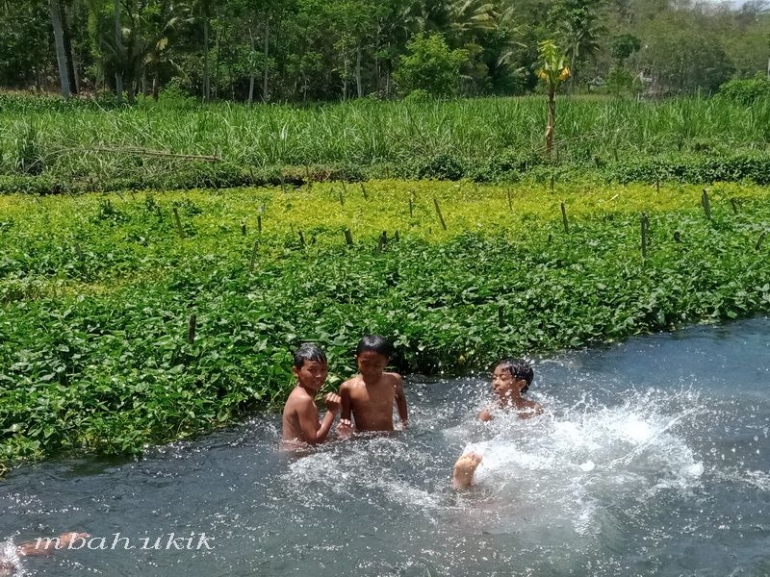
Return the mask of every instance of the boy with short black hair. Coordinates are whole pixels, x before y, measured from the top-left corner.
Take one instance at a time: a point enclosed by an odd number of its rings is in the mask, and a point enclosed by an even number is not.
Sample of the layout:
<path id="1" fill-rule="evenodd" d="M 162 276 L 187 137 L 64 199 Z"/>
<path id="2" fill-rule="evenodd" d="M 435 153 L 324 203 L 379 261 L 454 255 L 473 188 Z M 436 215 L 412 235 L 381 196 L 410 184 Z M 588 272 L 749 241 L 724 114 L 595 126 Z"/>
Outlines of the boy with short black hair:
<path id="1" fill-rule="evenodd" d="M 393 347 L 388 340 L 378 335 L 366 335 L 359 341 L 355 355 L 359 374 L 343 383 L 339 391 L 342 407 L 339 431 L 343 435 L 351 431 L 354 424 L 357 431 L 394 431 L 393 416 L 393 404 L 396 404 L 402 428 L 406 428 L 408 419 L 406 399 L 401 376 L 396 373 L 383 372 L 393 353 Z"/>
<path id="2" fill-rule="evenodd" d="M 541 414 L 543 410 L 541 405 L 522 396 L 528 389 L 534 377 L 533 369 L 526 361 L 512 358 L 507 358 L 497 363 L 492 376 L 492 387 L 497 398 L 495 403 L 484 408 L 478 415 L 479 420 L 486 422 L 492 420 L 497 409 L 515 409 L 520 418 L 528 418 Z"/>
<path id="3" fill-rule="evenodd" d="M 319 423 L 318 412 L 315 403 L 315 397 L 326 381 L 328 370 L 326 354 L 314 343 L 304 343 L 294 355 L 293 373 L 297 378 L 297 383 L 286 402 L 283 413 L 282 424 L 282 443 L 284 448 L 291 449 L 301 448 L 302 444 L 315 445 L 325 441 L 340 407 L 340 396 L 331 392 L 325 396 L 326 415 Z"/>

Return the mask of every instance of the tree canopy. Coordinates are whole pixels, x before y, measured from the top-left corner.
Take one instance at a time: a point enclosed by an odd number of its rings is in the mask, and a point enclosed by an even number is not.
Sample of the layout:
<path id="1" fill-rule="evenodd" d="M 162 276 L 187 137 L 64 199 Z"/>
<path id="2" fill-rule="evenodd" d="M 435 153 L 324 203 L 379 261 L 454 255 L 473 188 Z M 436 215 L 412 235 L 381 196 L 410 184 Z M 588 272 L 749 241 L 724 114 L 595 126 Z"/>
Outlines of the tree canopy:
<path id="1" fill-rule="evenodd" d="M 28 0 L 24 2 L 0 1 L 0 87 L 9 88 L 116 94 L 132 99 L 139 95 L 156 96 L 165 89 L 201 98 L 249 101 L 320 101 L 367 97 L 394 98 L 418 89 L 439 95 L 519 95 L 537 87 L 538 43 L 552 38 L 564 51 L 571 74 L 568 88 L 583 91 L 611 85 L 616 92 L 633 87 L 659 95 L 714 92 L 721 83 L 766 72 L 770 50 L 770 14 L 766 0 L 750 0 L 741 6 L 686 0 L 350 0 Z"/>

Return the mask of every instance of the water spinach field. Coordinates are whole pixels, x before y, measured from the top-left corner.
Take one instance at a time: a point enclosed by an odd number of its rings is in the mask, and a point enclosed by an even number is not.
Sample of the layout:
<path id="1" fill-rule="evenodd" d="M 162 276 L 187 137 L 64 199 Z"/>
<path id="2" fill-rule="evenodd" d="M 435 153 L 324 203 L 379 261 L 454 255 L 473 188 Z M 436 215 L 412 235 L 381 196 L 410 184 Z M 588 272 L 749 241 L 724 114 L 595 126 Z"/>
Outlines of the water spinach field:
<path id="1" fill-rule="evenodd" d="M 317 340 L 330 354 L 330 388 L 354 371 L 352 350 L 362 333 L 377 332 L 391 337 L 399 350 L 392 364 L 405 373 L 456 374 L 483 369 L 500 356 L 534 354 L 623 339 L 631 335 L 701 322 L 721 321 L 770 311 L 770 241 L 764 240 L 770 220 L 770 189 L 751 184 L 691 185 L 608 184 L 596 181 L 495 186 L 461 182 L 378 180 L 363 184 L 321 183 L 295 188 L 291 186 L 159 193 L 144 192 L 48 196 L 0 195 L 0 461 L 7 465 L 19 459 L 82 450 L 105 454 L 137 454 L 148 443 L 163 442 L 220 426 L 282 401 L 291 385 L 289 351 L 305 340 Z"/>

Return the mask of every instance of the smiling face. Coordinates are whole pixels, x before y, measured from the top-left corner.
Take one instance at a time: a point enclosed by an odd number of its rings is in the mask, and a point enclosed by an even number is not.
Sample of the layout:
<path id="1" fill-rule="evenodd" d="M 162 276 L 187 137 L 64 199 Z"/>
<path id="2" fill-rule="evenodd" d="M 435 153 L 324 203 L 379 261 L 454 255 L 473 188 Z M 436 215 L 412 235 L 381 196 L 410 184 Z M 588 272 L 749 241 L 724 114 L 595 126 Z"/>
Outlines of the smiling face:
<path id="1" fill-rule="evenodd" d="M 328 368 L 326 363 L 313 360 L 305 360 L 301 368 L 294 367 L 293 371 L 298 380 L 300 386 L 313 393 L 319 391 L 327 378 Z"/>
<path id="2" fill-rule="evenodd" d="M 357 365 L 362 376 L 366 379 L 376 379 L 382 374 L 388 363 L 389 358 L 383 354 L 372 351 L 363 351 L 356 356 Z"/>

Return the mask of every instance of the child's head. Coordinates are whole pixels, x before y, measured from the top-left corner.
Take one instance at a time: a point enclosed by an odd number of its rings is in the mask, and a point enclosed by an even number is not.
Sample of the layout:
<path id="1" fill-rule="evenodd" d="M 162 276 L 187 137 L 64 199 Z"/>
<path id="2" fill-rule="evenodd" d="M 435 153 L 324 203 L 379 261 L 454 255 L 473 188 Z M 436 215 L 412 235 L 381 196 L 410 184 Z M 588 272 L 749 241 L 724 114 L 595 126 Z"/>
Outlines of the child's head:
<path id="1" fill-rule="evenodd" d="M 293 373 L 297 378 L 300 386 L 313 391 L 318 391 L 323 385 L 326 379 L 328 371 L 326 356 L 322 349 L 313 343 L 303 343 L 294 354 L 294 360 Z"/>
<path id="2" fill-rule="evenodd" d="M 364 376 L 375 377 L 380 375 L 386 367 L 393 352 L 393 348 L 390 342 L 386 339 L 378 335 L 366 335 L 360 340 L 356 349 L 355 356 L 360 373 Z"/>
<path id="3" fill-rule="evenodd" d="M 514 395 L 526 393 L 534 375 L 532 367 L 525 361 L 517 359 L 509 358 L 501 361 L 496 365 L 493 372 L 492 383 L 493 389 L 498 396 L 502 399 L 509 398 Z"/>

